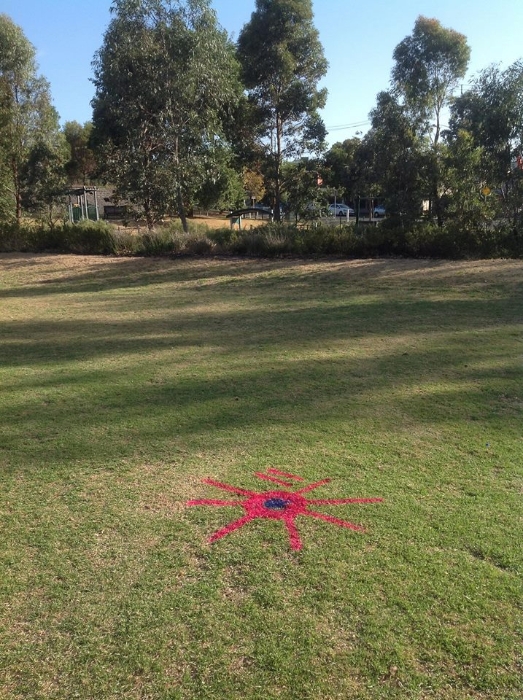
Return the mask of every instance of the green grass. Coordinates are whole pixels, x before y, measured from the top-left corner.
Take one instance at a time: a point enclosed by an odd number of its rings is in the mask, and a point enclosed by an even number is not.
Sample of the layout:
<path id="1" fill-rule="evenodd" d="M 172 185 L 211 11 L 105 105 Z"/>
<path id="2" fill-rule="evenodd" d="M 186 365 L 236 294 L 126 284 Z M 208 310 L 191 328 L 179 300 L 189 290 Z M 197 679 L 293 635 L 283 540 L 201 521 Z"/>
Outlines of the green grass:
<path id="1" fill-rule="evenodd" d="M 156 260 L 0 255 L 0 437 L 2 545 L 0 549 L 0 699 L 281 700 L 483 699 L 517 700 L 523 696 L 521 499 L 523 443 L 522 320 L 523 265 L 522 261 L 440 262 L 379 260 L 351 261 Z M 209 546 L 208 536 L 244 512 L 239 508 L 185 507 L 188 498 L 223 498 L 225 493 L 201 482 L 207 476 L 248 489 L 272 489 L 253 474 L 270 466 L 302 475 L 307 482 L 331 478 L 312 498 L 383 496 L 384 504 L 318 506 L 322 511 L 366 526 L 365 535 L 307 517 L 296 520 L 305 547 L 292 552 L 282 523 L 259 519 Z"/>

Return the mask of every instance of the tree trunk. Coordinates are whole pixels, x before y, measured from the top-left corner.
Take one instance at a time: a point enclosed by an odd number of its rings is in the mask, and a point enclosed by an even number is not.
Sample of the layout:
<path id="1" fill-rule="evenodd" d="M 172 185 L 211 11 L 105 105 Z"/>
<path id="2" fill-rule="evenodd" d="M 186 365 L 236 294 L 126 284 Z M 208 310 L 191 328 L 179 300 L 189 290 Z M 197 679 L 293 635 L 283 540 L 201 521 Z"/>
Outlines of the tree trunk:
<path id="1" fill-rule="evenodd" d="M 17 224 L 20 225 L 21 221 L 22 213 L 22 198 L 21 187 L 19 177 L 18 166 L 16 161 L 14 158 L 11 162 L 11 169 L 13 181 L 13 187 L 15 202 L 15 215 Z"/>
<path id="2" fill-rule="evenodd" d="M 183 198 L 181 187 L 178 187 L 177 193 L 178 209 L 180 219 L 182 223 L 183 230 L 186 234 L 189 232 L 188 225 Z"/>
<path id="3" fill-rule="evenodd" d="M 275 190 L 275 205 L 273 215 L 276 221 L 280 223 L 281 186 L 281 162 L 282 158 L 281 147 L 281 140 L 282 136 L 281 131 L 281 121 L 278 112 L 276 115 L 276 154 L 277 158 L 276 167 Z"/>
<path id="4" fill-rule="evenodd" d="M 144 209 L 147 226 L 148 230 L 152 231 L 154 227 L 154 219 L 151 208 L 150 203 L 147 199 L 144 203 Z"/>
<path id="5" fill-rule="evenodd" d="M 434 149 L 434 163 L 432 191 L 432 196 L 433 212 L 435 215 L 437 220 L 437 224 L 440 229 L 443 225 L 443 217 L 442 212 L 440 191 L 441 175 L 439 146 L 438 148 L 440 131 L 439 116 L 439 111 L 437 114 L 436 133 L 433 147 Z"/>
<path id="6" fill-rule="evenodd" d="M 433 206 L 433 212 L 436 217 L 438 227 L 442 228 L 443 224 L 443 220 L 441 208 L 441 199 L 439 195 L 438 188 L 438 182 L 434 182 L 432 202 Z"/>

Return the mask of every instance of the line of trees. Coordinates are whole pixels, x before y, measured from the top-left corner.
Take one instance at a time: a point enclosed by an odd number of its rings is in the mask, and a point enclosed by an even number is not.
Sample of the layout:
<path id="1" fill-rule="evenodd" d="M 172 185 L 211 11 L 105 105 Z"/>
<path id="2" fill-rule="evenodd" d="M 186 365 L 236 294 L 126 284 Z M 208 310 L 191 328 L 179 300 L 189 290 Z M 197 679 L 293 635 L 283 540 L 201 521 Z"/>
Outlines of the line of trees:
<path id="1" fill-rule="evenodd" d="M 41 217 L 52 224 L 56 217 L 63 218 L 64 193 L 71 182 L 85 181 L 95 174 L 96 167 L 94 154 L 89 145 L 91 126 L 70 122 L 60 128 L 59 117 L 52 103 L 49 83 L 39 74 L 35 59 L 35 50 L 22 31 L 7 15 L 1 14 L 0 19 L 0 223 L 20 223 L 24 214 Z"/>
<path id="2" fill-rule="evenodd" d="M 390 225 L 409 229 L 422 215 L 424 205 L 426 217 L 441 227 L 451 222 L 469 230 L 501 220 L 519 223 L 523 206 L 523 62 L 519 61 L 505 69 L 495 65 L 484 70 L 471 81 L 467 90 L 462 84 L 468 65 L 470 50 L 465 36 L 442 26 L 437 20 L 418 17 L 412 33 L 395 48 L 390 90 L 378 93 L 376 105 L 370 115 L 371 127 L 365 136 L 335 144 L 326 155 L 326 183 L 340 190 L 351 202 L 359 195 L 379 198 L 386 208 Z M 448 114 L 448 125 L 442 123 L 443 114 Z"/>
<path id="3" fill-rule="evenodd" d="M 518 223 L 523 203 L 523 61 L 504 69 L 491 65 L 462 88 L 471 52 L 465 36 L 442 26 L 438 20 L 418 16 L 412 32 L 395 47 L 389 90 L 378 93 L 368 134 L 326 147 L 326 128 L 319 114 L 328 94 L 319 86 L 328 67 L 313 19 L 311 0 L 256 0 L 255 9 L 234 45 L 219 24 L 209 0 L 112 0 L 110 23 L 93 61 L 93 120 L 84 125 L 69 121 L 61 129 L 46 80 L 38 75 L 34 48 L 7 15 L 0 15 L 0 221 L 21 221 L 24 212 L 46 216 L 50 222 L 71 183 L 110 182 L 117 196 L 138 205 L 151 229 L 166 216 L 179 216 L 186 231 L 188 215 L 194 206 L 229 208 L 241 206 L 246 196 L 269 201 L 279 221 L 283 201 L 298 215 L 310 215 L 335 188 L 338 197 L 352 203 L 361 196 L 384 204 L 389 224 L 407 229 L 424 216 L 441 227 L 452 221 L 470 229 L 500 218 Z"/>
<path id="4" fill-rule="evenodd" d="M 243 203 L 247 183 L 252 189 L 253 173 L 263 177 L 263 191 L 269 195 L 278 220 L 284 189 L 283 167 L 288 160 L 324 149 L 326 131 L 318 111 L 325 104 L 326 92 L 317 86 L 328 68 L 313 20 L 311 0 L 259 0 L 235 47 L 220 27 L 208 0 L 113 0 L 113 17 L 94 62 L 95 97 L 93 101 L 93 137 L 110 180 L 116 185 L 118 194 L 142 206 L 150 229 L 167 214 L 176 211 L 187 230 L 186 213 L 195 203 L 237 205 Z"/>

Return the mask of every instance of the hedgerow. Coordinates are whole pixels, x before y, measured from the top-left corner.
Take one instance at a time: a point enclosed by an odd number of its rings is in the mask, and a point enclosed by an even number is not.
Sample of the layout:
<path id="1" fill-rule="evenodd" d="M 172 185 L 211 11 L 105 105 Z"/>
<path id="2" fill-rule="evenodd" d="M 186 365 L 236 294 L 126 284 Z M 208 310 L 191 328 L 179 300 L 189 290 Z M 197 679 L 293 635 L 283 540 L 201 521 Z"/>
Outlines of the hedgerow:
<path id="1" fill-rule="evenodd" d="M 491 226 L 471 228 L 452 222 L 441 227 L 429 222 L 419 222 L 407 229 L 383 222 L 378 225 L 348 225 L 335 226 L 322 224 L 300 227 L 287 223 L 268 223 L 257 228 L 239 230 L 225 227 L 213 230 L 201 224 L 191 225 L 189 233 L 184 233 L 177 222 L 152 231 L 119 229 L 105 222 L 84 222 L 50 227 L 29 222 L 21 225 L 5 225 L 0 228 L 0 252 L 47 252 L 100 255 L 138 256 L 225 255 L 264 257 L 301 256 L 307 257 L 334 256 L 365 258 L 400 256 L 404 257 L 460 259 L 473 258 L 523 258 L 523 227 L 501 223 Z"/>

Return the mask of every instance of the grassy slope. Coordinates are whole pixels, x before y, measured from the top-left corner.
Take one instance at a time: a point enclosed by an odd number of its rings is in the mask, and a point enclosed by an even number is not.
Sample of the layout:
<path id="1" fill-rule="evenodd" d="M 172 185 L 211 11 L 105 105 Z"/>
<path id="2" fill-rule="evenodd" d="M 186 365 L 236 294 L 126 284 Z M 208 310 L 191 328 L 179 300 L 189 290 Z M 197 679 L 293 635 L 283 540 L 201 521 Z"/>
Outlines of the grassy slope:
<path id="1" fill-rule="evenodd" d="M 454 263 L 399 261 L 327 262 L 179 261 L 7 255 L 0 257 L 0 463 L 2 469 L 0 575 L 0 698 L 263 699 L 497 698 L 521 699 L 521 488 L 523 387 L 521 370 L 522 262 L 510 261 Z M 209 546 L 207 536 L 243 513 L 239 508 L 185 508 L 186 499 L 225 497 L 200 479 L 209 476 L 249 489 L 271 489 L 253 474 L 270 466 L 297 473 L 312 482 L 329 476 L 333 482 L 314 493 L 317 498 L 384 496 L 384 504 L 321 506 L 322 511 L 366 526 L 363 535 L 310 518 L 297 519 L 304 550 L 292 552 L 281 522 L 259 520 Z"/>

